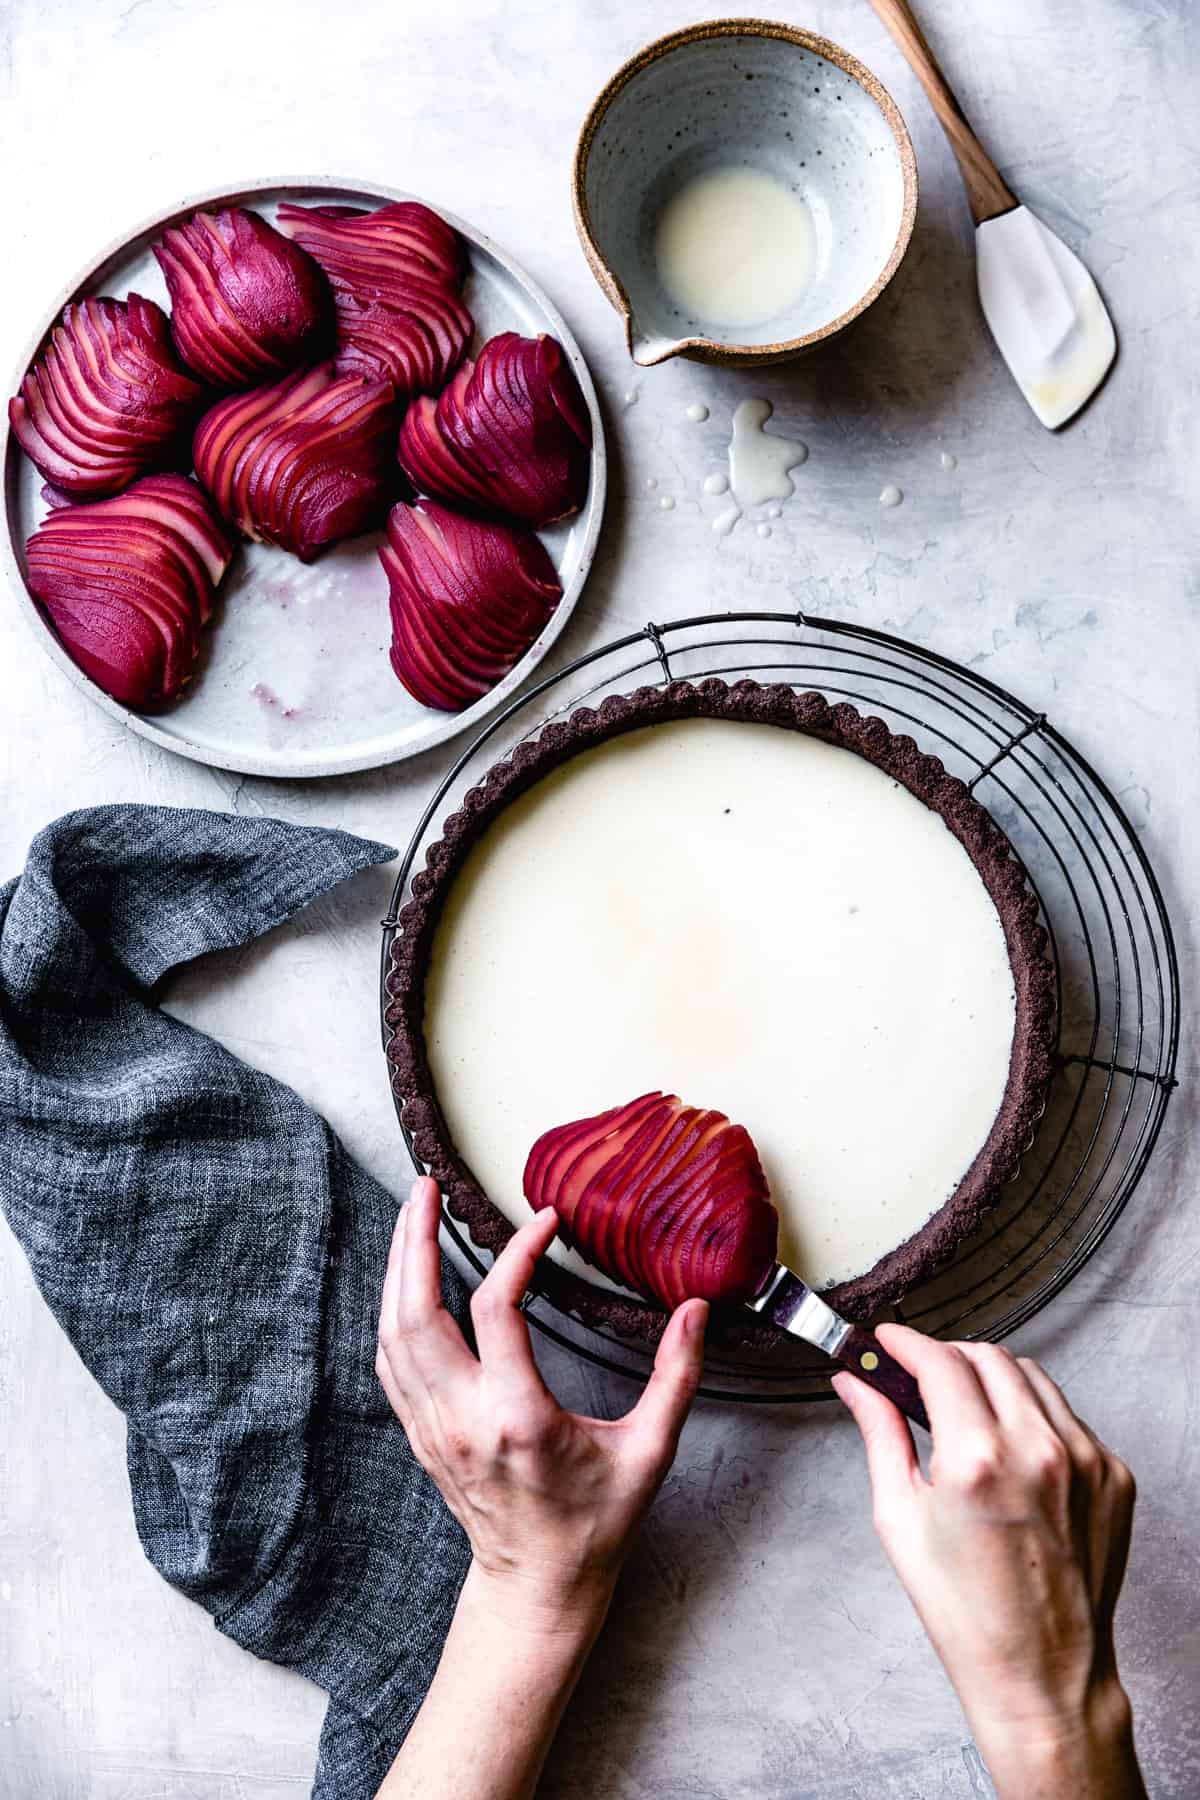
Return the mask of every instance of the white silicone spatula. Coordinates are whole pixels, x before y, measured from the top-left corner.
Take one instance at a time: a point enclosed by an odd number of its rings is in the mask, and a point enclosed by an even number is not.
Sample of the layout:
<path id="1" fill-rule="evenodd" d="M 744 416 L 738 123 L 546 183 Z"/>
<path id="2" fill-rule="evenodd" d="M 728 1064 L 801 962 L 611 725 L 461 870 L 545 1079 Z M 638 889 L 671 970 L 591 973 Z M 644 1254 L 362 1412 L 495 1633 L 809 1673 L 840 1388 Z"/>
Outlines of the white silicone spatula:
<path id="1" fill-rule="evenodd" d="M 983 313 L 1010 370 L 1041 424 L 1053 430 L 1071 418 L 1099 387 L 1116 354 L 1114 328 L 1093 279 L 1076 256 L 1014 196 L 981 145 L 944 76 L 906 0 L 871 0 L 872 6 L 891 33 L 924 88 L 958 162 L 976 226 L 977 280 Z"/>

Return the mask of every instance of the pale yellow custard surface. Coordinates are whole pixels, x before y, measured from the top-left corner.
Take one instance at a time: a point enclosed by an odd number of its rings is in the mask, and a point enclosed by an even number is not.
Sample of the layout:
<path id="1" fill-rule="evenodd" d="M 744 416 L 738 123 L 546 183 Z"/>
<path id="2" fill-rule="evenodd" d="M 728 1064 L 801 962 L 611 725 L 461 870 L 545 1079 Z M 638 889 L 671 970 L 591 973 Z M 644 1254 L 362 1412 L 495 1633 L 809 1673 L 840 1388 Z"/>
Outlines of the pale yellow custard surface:
<path id="1" fill-rule="evenodd" d="M 452 1139 L 491 1201 L 515 1223 L 528 1216 L 521 1176 L 530 1145 L 545 1130 L 660 1088 L 745 1124 L 758 1146 L 782 1224 L 781 1255 L 817 1287 L 859 1276 L 922 1227 L 957 1187 L 989 1134 L 1006 1089 L 1015 1018 L 1014 982 L 999 916 L 969 856 L 938 816 L 865 758 L 796 732 L 751 723 L 687 719 L 640 729 L 578 755 L 507 807 L 479 839 L 453 882 L 436 935 L 426 986 L 425 1038 L 435 1087 Z M 571 1252 L 556 1255 L 598 1285 L 613 1285 Z"/>

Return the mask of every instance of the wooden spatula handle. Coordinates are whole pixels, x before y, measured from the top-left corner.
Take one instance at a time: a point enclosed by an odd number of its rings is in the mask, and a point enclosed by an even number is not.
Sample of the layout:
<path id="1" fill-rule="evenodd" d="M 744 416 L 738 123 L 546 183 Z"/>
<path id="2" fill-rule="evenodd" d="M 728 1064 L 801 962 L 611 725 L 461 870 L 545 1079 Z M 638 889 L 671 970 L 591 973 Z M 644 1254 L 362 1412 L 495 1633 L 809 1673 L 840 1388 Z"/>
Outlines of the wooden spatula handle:
<path id="1" fill-rule="evenodd" d="M 911 1420 L 927 1432 L 930 1426 L 916 1379 L 892 1357 L 870 1331 L 854 1327 L 836 1354 L 836 1360 L 870 1386 L 888 1397 Z"/>
<path id="2" fill-rule="evenodd" d="M 921 83 L 952 148 L 962 175 L 976 225 L 1013 209 L 1018 203 L 981 145 L 943 73 L 907 0 L 870 0 L 875 11 L 890 32 Z"/>

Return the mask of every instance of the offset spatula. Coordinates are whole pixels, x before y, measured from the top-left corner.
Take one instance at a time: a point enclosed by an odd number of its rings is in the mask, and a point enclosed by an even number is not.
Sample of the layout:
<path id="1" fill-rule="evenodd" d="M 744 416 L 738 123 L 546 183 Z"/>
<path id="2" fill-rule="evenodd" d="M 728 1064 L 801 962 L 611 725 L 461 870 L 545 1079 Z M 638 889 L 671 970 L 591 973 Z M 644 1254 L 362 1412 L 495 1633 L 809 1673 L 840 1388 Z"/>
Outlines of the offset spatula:
<path id="1" fill-rule="evenodd" d="M 983 149 L 938 64 L 906 0 L 871 0 L 872 6 L 890 32 L 924 88 L 958 162 L 975 222 L 978 288 L 984 316 L 1014 378 L 1042 425 L 1054 430 L 1071 418 L 1100 386 L 1116 354 L 1114 328 L 1093 279 L 1078 258 L 1014 196 Z"/>
<path id="2" fill-rule="evenodd" d="M 849 1324 L 785 1265 L 779 1264 L 748 1306 L 780 1329 L 809 1343 L 894 1402 L 907 1417 L 928 1431 L 929 1423 L 916 1381 L 886 1350 L 869 1331 Z"/>

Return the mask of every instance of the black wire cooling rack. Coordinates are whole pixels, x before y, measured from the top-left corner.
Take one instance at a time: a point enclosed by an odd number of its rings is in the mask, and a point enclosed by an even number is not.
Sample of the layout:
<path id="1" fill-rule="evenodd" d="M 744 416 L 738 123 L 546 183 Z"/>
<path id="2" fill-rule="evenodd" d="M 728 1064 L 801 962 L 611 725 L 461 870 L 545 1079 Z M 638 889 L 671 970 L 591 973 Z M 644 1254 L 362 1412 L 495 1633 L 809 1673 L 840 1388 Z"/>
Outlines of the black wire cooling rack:
<path id="1" fill-rule="evenodd" d="M 783 682 L 877 714 L 964 780 L 1006 833 L 1038 899 L 1055 969 L 1058 1006 L 1057 1067 L 1045 1115 L 1016 1175 L 980 1232 L 890 1314 L 938 1336 L 999 1340 L 1022 1326 L 1068 1284 L 1106 1237 L 1131 1199 L 1157 1138 L 1175 1081 L 1179 1009 L 1178 962 L 1159 884 L 1124 810 L 1098 775 L 1043 716 L 976 672 L 880 631 L 800 614 L 741 612 L 653 624 L 589 653 L 526 691 L 492 720 L 458 759 L 427 806 L 406 851 L 384 925 L 381 1002 L 400 908 L 440 824 L 495 761 L 555 717 L 645 685 L 708 677 Z M 787 1339 L 775 1355 L 709 1348 L 703 1392 L 712 1398 L 779 1403 L 827 1398 L 829 1364 L 802 1345 Z M 594 1364 L 641 1381 L 649 1372 L 650 1352 L 637 1342 L 582 1324 L 536 1292 L 527 1298 L 526 1315 L 542 1334 Z M 482 1276 L 489 1264 L 456 1221 L 444 1220 L 463 1258 Z"/>

